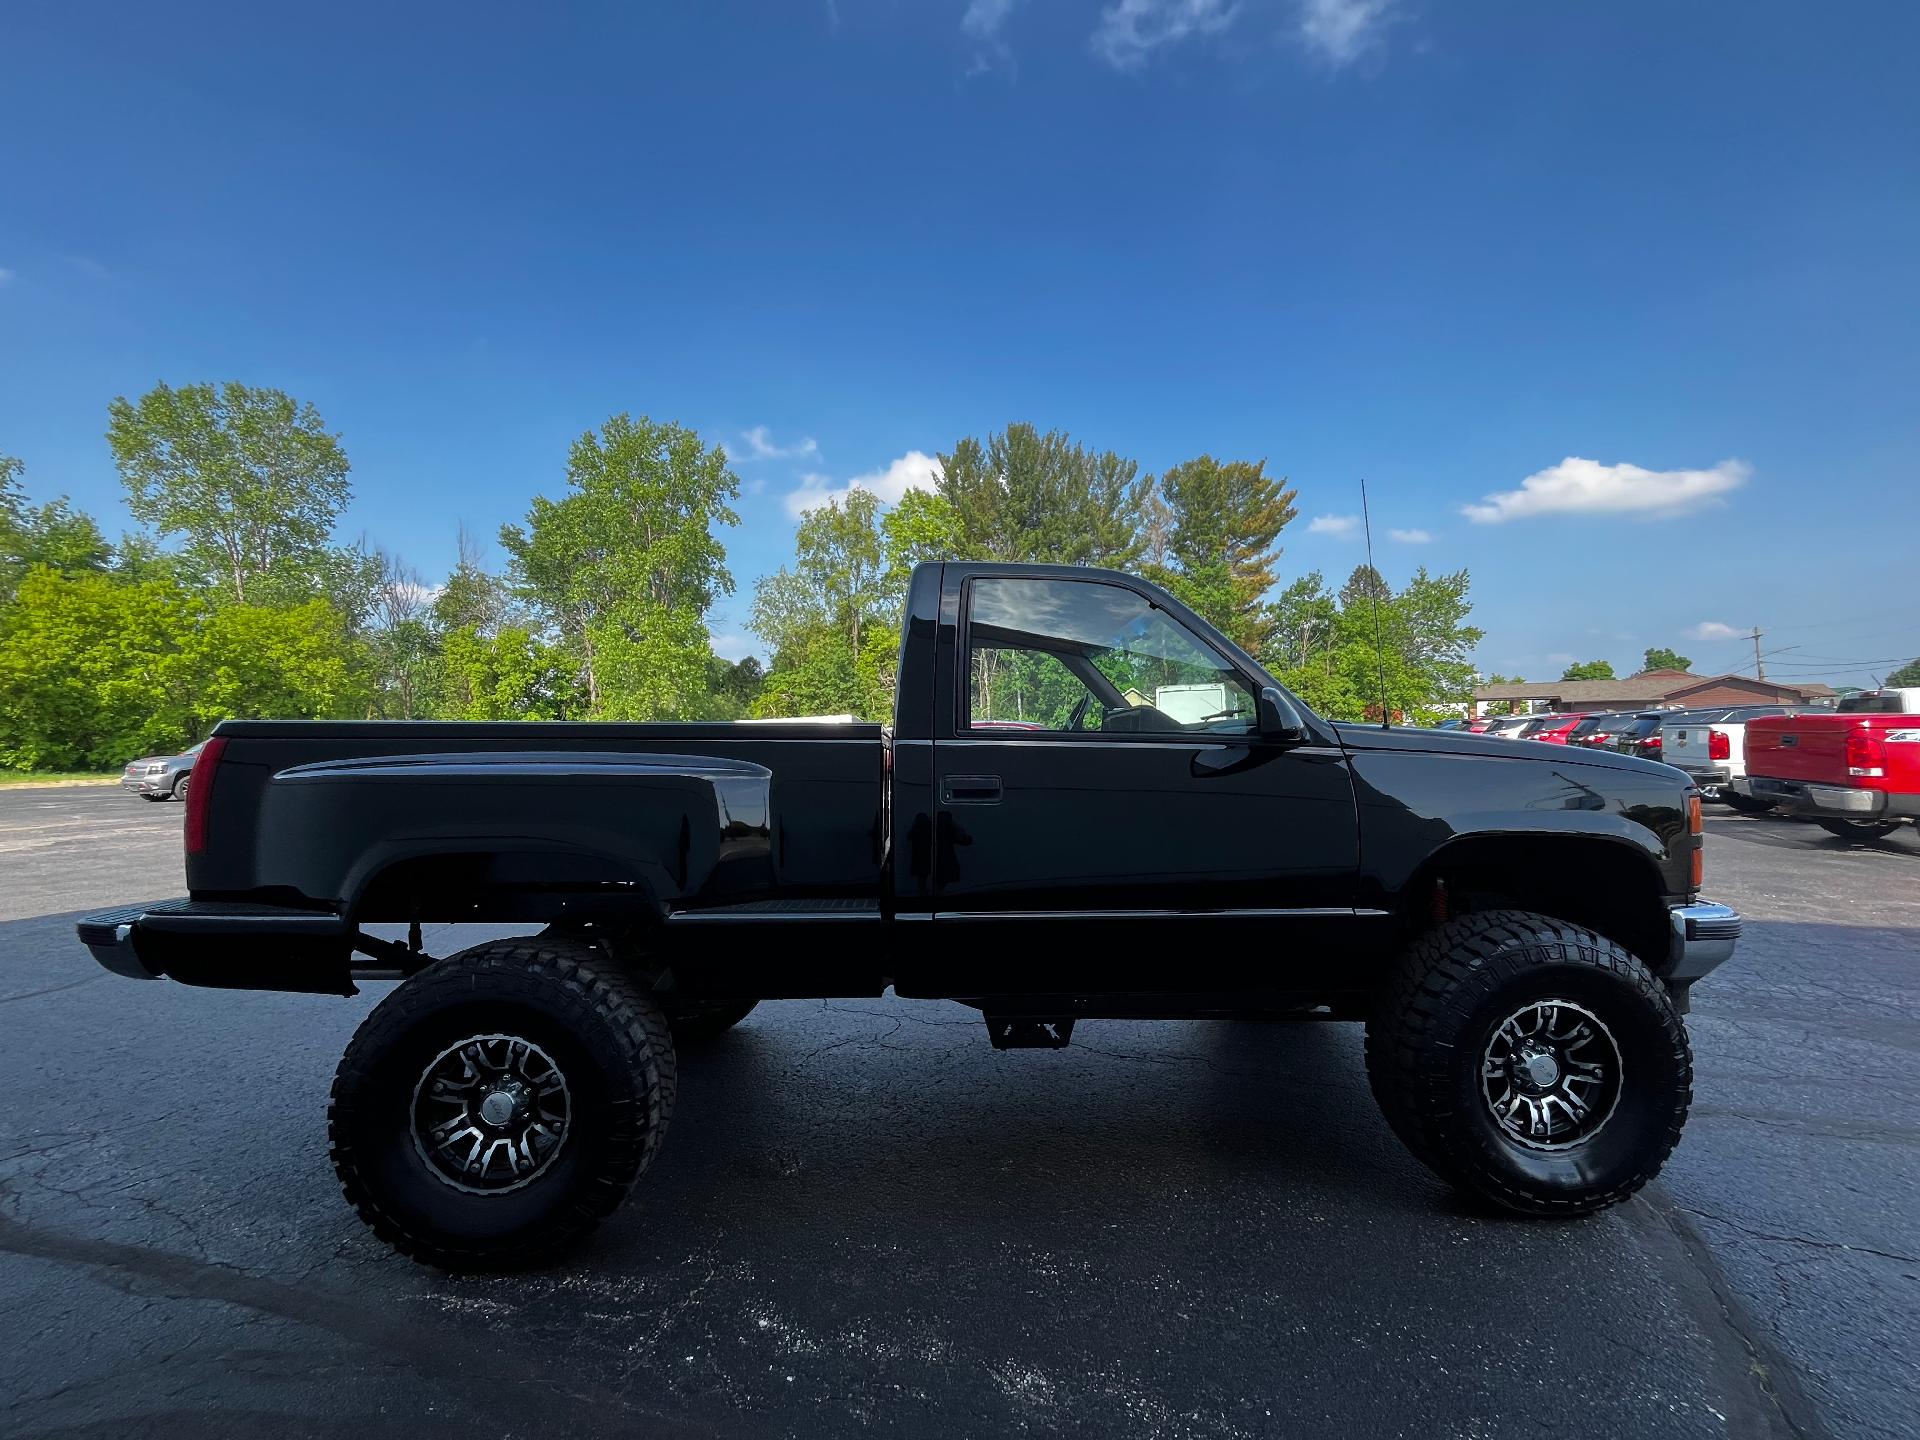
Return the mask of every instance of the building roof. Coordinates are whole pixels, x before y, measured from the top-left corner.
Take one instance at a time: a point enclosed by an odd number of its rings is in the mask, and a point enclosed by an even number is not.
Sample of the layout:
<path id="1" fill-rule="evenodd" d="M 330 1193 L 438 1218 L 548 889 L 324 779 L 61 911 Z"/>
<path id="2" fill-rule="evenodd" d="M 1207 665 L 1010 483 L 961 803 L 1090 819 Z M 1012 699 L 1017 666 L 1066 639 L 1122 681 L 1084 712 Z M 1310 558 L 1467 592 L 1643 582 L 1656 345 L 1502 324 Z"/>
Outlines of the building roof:
<path id="1" fill-rule="evenodd" d="M 1602 706 L 1641 704 L 1655 705 L 1684 698 L 1690 692 L 1726 685 L 1745 691 L 1800 696 L 1804 701 L 1833 695 L 1831 688 L 1818 682 L 1781 682 L 1734 674 L 1702 676 L 1682 671 L 1658 670 L 1620 679 L 1506 683 L 1480 686 L 1474 690 L 1475 701 L 1546 700 L 1568 705 L 1587 704 Z"/>

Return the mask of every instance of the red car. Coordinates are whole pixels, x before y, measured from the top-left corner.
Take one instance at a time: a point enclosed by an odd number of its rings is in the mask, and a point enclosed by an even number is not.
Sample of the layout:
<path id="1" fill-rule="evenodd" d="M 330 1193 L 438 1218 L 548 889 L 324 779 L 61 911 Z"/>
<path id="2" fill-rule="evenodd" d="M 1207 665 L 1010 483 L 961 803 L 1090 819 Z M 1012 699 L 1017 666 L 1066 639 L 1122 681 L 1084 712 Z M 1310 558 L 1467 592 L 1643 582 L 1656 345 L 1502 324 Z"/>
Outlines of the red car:
<path id="1" fill-rule="evenodd" d="M 1526 738 L 1556 744 L 1566 744 L 1571 734 L 1589 716 L 1583 713 L 1557 714 L 1550 716 Z"/>
<path id="2" fill-rule="evenodd" d="M 1836 713 L 1801 714 L 1751 720 L 1746 726 L 1746 783 L 1754 800 L 1769 802 L 1787 814 L 1810 817 L 1829 832 L 1844 838 L 1873 839 L 1890 834 L 1908 820 L 1920 826 L 1920 688 L 1868 692 L 1841 702 Z"/>

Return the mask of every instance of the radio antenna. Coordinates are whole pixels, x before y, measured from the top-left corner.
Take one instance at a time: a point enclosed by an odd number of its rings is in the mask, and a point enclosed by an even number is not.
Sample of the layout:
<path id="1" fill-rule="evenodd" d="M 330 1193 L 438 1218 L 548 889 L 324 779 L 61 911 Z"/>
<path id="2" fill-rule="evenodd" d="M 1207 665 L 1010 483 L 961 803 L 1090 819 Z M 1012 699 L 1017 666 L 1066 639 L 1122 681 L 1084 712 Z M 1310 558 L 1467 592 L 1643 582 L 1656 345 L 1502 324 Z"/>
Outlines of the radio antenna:
<path id="1" fill-rule="evenodd" d="M 1378 699 L 1381 711 L 1381 728 L 1390 729 L 1384 646 L 1379 612 L 1380 598 L 1376 591 L 1369 595 L 1376 652 Z M 1370 512 L 1368 505 L 1366 480 L 1362 476 L 1360 483 L 1363 512 L 1363 520 L 1368 568 L 1374 580 L 1384 586 L 1384 581 L 1375 567 L 1371 541 Z"/>

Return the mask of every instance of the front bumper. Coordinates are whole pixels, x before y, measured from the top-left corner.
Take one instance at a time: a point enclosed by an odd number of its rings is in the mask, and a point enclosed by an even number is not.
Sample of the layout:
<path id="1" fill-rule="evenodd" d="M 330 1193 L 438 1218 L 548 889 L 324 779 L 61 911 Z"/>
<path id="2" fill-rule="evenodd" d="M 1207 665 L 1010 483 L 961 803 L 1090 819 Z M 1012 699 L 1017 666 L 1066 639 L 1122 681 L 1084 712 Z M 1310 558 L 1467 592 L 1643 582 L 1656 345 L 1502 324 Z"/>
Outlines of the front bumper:
<path id="1" fill-rule="evenodd" d="M 157 772 L 152 774 L 143 773 L 122 775 L 120 785 L 132 793 L 143 795 L 171 793 L 171 779 L 163 773 Z"/>
<path id="2" fill-rule="evenodd" d="M 1670 908 L 1672 934 L 1666 979 L 1670 986 L 1688 986 L 1731 958 L 1742 930 L 1742 918 L 1730 907 L 1715 903 L 1700 901 Z"/>

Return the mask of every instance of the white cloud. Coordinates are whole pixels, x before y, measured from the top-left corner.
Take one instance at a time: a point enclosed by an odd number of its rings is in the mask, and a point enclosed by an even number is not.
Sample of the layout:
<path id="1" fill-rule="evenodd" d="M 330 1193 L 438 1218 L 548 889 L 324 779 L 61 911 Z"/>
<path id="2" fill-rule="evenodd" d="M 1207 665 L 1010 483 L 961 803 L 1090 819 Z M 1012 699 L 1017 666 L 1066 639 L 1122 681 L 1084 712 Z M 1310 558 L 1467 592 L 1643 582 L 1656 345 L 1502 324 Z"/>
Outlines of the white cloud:
<path id="1" fill-rule="evenodd" d="M 735 633 L 718 633 L 711 636 L 711 647 L 715 655 L 730 662 L 736 662 L 752 653 L 754 647 L 752 637 Z"/>
<path id="2" fill-rule="evenodd" d="M 1299 34 L 1308 48 L 1336 67 L 1350 63 L 1377 42 L 1392 9 L 1392 0 L 1302 0 Z"/>
<path id="3" fill-rule="evenodd" d="M 1407 544 L 1423 544 L 1430 543 L 1433 538 L 1430 532 L 1417 528 L 1409 529 L 1391 529 L 1388 534 L 1392 540 Z"/>
<path id="4" fill-rule="evenodd" d="M 972 38 L 983 41 L 994 41 L 1018 0 L 970 0 L 961 20 L 961 30 Z"/>
<path id="5" fill-rule="evenodd" d="M 728 447 L 729 459 L 741 462 L 808 457 L 817 456 L 819 447 L 813 438 L 805 438 L 786 446 L 775 444 L 768 426 L 758 425 L 742 432 L 739 453 Z"/>
<path id="6" fill-rule="evenodd" d="M 874 493 L 886 505 L 896 504 L 909 489 L 932 490 L 942 475 L 937 459 L 915 449 L 894 460 L 883 469 L 854 477 L 843 486 L 835 487 L 830 476 L 814 473 L 802 475 L 800 487 L 786 495 L 787 510 L 796 518 L 821 505 L 843 500 L 855 488 Z"/>
<path id="7" fill-rule="evenodd" d="M 1346 535 L 1353 533 L 1360 525 L 1360 516 L 1328 514 L 1314 517 L 1308 525 L 1308 534 L 1319 534 Z"/>
<path id="8" fill-rule="evenodd" d="M 1215 34 L 1231 26 L 1241 14 L 1241 5 L 1224 0 L 1117 0 L 1103 10 L 1089 43 L 1095 55 L 1119 70 L 1134 70 L 1144 65 L 1155 50 L 1193 35 Z"/>
<path id="9" fill-rule="evenodd" d="M 1702 640 L 1723 640 L 1741 638 L 1747 638 L 1749 633 L 1718 621 L 1703 621 L 1695 626 L 1688 632 L 1691 638 Z"/>
<path id="10" fill-rule="evenodd" d="M 1462 513 L 1475 523 L 1490 524 L 1548 514 L 1639 514 L 1654 517 L 1674 517 L 1702 507 L 1744 484 L 1752 468 L 1743 461 L 1727 459 L 1709 469 L 1656 471 L 1629 464 L 1610 464 L 1569 456 L 1560 463 L 1526 477 L 1517 489 L 1489 494 L 1482 502 L 1462 507 Z"/>

